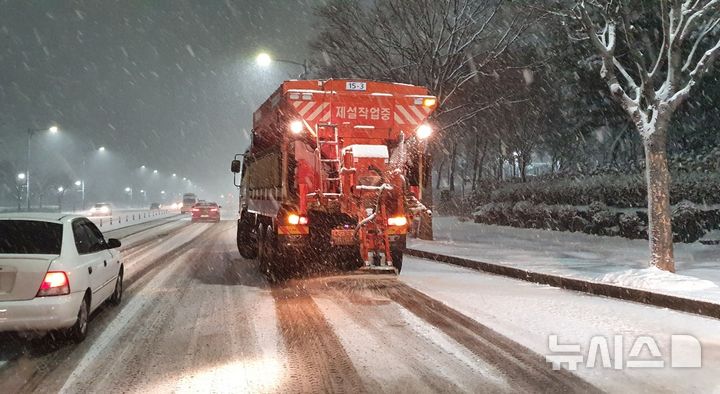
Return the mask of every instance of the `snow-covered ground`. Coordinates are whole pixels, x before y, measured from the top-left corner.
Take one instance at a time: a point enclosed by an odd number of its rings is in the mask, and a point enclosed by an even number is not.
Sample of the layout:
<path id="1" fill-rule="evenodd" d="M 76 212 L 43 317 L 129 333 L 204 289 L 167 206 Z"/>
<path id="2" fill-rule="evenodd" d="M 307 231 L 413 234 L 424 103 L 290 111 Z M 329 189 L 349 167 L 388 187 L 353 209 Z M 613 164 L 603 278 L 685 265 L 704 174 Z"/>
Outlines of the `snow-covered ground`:
<path id="1" fill-rule="evenodd" d="M 559 344 L 579 344 L 584 358 L 576 373 L 601 389 L 610 392 L 720 392 L 720 380 L 715 372 L 720 370 L 720 320 L 614 299 L 589 295 L 479 272 L 472 270 L 416 258 L 407 258 L 399 279 L 435 299 L 542 355 L 549 355 L 548 337 L 552 334 L 558 335 Z M 637 337 L 648 336 L 654 339 L 665 363 L 663 368 L 624 368 L 619 370 L 601 367 L 600 356 L 595 368 L 587 368 L 589 342 L 593 336 L 602 336 L 608 340 L 612 361 L 617 361 L 612 342 L 616 335 L 622 335 L 624 362 L 630 361 L 629 352 Z M 671 349 L 671 335 L 692 335 L 700 342 L 702 351 L 702 368 L 670 368 L 671 354 L 681 349 Z M 642 353 L 645 360 L 650 358 L 648 353 Z"/>
<path id="2" fill-rule="evenodd" d="M 530 271 L 619 285 L 696 299 L 720 303 L 720 245 L 687 244 L 675 243 L 676 275 L 648 267 L 649 255 L 648 242 L 641 240 L 632 240 L 616 237 L 606 237 L 583 234 L 486 225 L 459 221 L 453 217 L 435 217 L 434 222 L 435 241 L 409 240 L 409 248 L 520 268 Z"/>

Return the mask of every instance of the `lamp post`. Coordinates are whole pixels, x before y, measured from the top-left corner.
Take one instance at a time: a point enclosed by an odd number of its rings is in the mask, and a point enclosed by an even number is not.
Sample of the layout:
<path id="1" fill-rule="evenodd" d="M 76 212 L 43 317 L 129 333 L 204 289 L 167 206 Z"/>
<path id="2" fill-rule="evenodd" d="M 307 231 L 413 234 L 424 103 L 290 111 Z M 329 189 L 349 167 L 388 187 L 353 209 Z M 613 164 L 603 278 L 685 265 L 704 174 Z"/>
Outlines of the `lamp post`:
<path id="1" fill-rule="evenodd" d="M 302 63 L 297 61 L 282 59 L 274 59 L 267 53 L 264 52 L 259 54 L 256 58 L 256 63 L 262 67 L 268 67 L 272 62 L 277 62 L 295 65 L 303 67 L 303 73 L 299 75 L 299 79 L 303 79 L 307 77 L 309 65 L 308 64 L 308 60 L 304 59 Z"/>
<path id="2" fill-rule="evenodd" d="M 85 185 L 87 176 L 86 169 L 86 163 L 89 155 L 95 152 L 103 152 L 107 149 L 103 146 L 100 146 L 99 148 L 88 151 L 83 154 L 82 165 L 82 176 L 81 180 L 75 182 L 75 184 L 81 188 L 81 210 L 84 211 L 86 203 L 85 192 Z"/>
<path id="3" fill-rule="evenodd" d="M 432 195 L 431 168 L 431 157 L 428 151 L 428 141 L 433 134 L 433 130 L 431 126 L 427 124 L 421 124 L 416 131 L 416 137 L 418 141 L 419 165 L 419 186 L 419 201 L 431 211 L 433 202 Z M 418 238 L 425 240 L 433 240 L 434 237 L 432 223 L 432 212 L 423 211 L 420 215 L 420 225 L 418 231 Z"/>
<path id="4" fill-rule="evenodd" d="M 57 189 L 58 197 L 58 212 L 62 212 L 62 204 L 65 191 L 65 189 L 63 186 L 59 186 Z"/>
<path id="5" fill-rule="evenodd" d="M 130 205 L 132 208 L 133 200 L 133 188 L 131 187 L 127 187 L 123 190 L 125 190 L 125 192 L 129 194 L 130 201 Z"/>
<path id="6" fill-rule="evenodd" d="M 39 129 L 28 128 L 26 132 L 27 132 L 27 145 L 26 160 L 25 183 L 26 193 L 27 211 L 30 211 L 30 174 L 31 152 L 31 142 L 32 138 L 36 133 L 48 131 L 52 134 L 56 134 L 59 130 L 57 126 L 50 126 L 52 127 Z"/>
<path id="7" fill-rule="evenodd" d="M 81 201 L 82 207 L 81 205 L 81 210 L 84 210 L 85 200 L 85 184 L 84 180 L 78 180 L 74 182 L 75 186 L 79 188 L 81 192 Z M 83 162 L 83 168 L 84 166 L 84 160 Z"/>
<path id="8" fill-rule="evenodd" d="M 18 206 L 18 210 L 19 212 L 22 208 L 22 196 L 23 188 L 25 185 L 25 180 L 26 176 L 25 173 L 19 173 L 18 175 L 17 173 L 16 195 L 17 202 Z"/>

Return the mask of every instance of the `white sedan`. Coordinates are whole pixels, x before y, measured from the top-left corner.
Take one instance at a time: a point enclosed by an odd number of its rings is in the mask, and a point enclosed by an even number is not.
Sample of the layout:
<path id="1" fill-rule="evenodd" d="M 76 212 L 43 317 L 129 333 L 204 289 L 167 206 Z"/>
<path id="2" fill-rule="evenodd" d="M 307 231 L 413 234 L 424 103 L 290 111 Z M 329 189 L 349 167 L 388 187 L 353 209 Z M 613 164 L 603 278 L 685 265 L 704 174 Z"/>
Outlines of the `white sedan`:
<path id="1" fill-rule="evenodd" d="M 94 224 L 83 216 L 43 213 L 0 214 L 0 331 L 35 331 L 64 330 L 73 341 L 81 342 L 88 332 L 88 316 L 106 300 L 117 306 L 121 302 L 123 289 L 123 265 L 120 259 L 120 252 L 112 249 L 120 248 L 120 241 L 111 238 L 106 241 L 103 235 Z"/>

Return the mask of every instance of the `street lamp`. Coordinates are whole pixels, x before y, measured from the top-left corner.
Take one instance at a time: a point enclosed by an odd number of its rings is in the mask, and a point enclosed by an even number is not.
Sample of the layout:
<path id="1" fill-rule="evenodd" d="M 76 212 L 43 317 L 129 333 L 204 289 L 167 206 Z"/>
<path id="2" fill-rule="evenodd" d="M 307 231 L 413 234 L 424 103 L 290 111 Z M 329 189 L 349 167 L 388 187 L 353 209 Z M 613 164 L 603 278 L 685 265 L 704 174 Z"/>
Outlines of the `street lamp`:
<path id="1" fill-rule="evenodd" d="M 103 145 L 95 150 L 91 150 L 83 154 L 82 169 L 82 179 L 75 182 L 75 185 L 81 188 L 82 208 L 80 209 L 85 210 L 85 184 L 87 175 L 86 172 L 86 164 L 88 155 L 94 152 L 105 152 L 106 149 Z"/>
<path id="2" fill-rule="evenodd" d="M 36 133 L 49 131 L 52 134 L 56 134 L 60 129 L 56 126 L 52 126 L 48 128 L 37 129 L 29 128 L 27 130 L 27 146 L 26 167 L 25 176 L 26 190 L 27 210 L 30 211 L 30 174 L 31 152 L 31 142 L 32 138 Z"/>
<path id="3" fill-rule="evenodd" d="M 58 207 L 58 212 L 62 212 L 62 204 L 65 191 L 65 189 L 63 186 L 59 186 L 57 189 Z"/>
<path id="4" fill-rule="evenodd" d="M 17 176 L 18 180 L 25 180 L 26 178 L 26 177 L 25 173 L 19 173 Z"/>
<path id="5" fill-rule="evenodd" d="M 428 124 L 422 124 L 416 129 L 415 136 L 418 155 L 418 200 L 426 206 L 432 208 L 432 192 L 425 193 L 425 188 L 431 186 L 431 170 L 432 158 L 428 153 L 428 145 L 433 133 L 433 128 Z M 420 218 L 420 223 L 417 234 L 419 239 L 428 240 L 433 240 L 432 223 L 432 219 L 428 211 L 422 211 L 419 216 Z"/>
<path id="6" fill-rule="evenodd" d="M 306 59 L 302 62 L 303 63 L 291 60 L 279 59 L 273 59 L 268 53 L 262 52 L 257 55 L 256 60 L 258 65 L 264 68 L 269 66 L 273 62 L 277 62 L 295 65 L 303 67 L 303 73 L 299 75 L 299 79 L 303 79 L 307 77 L 308 73 L 308 60 Z"/>
<path id="7" fill-rule="evenodd" d="M 158 172 L 158 171 L 156 168 L 154 171 L 153 169 L 153 174 L 157 174 Z"/>
<path id="8" fill-rule="evenodd" d="M 133 199 L 133 188 L 131 187 L 127 187 L 123 190 L 125 190 L 125 192 L 129 194 L 130 200 L 130 204 L 132 207 Z"/>

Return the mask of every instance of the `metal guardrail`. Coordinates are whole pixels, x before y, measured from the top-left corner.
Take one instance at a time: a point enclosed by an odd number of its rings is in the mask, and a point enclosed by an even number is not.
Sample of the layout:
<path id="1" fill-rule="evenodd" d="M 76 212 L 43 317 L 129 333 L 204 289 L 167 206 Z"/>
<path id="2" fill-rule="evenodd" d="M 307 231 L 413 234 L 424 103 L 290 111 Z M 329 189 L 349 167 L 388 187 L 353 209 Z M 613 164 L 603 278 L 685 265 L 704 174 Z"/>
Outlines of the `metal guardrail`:
<path id="1" fill-rule="evenodd" d="M 132 222 L 145 219 L 167 215 L 170 212 L 167 210 L 153 210 L 155 211 L 142 212 L 113 216 L 107 218 L 99 217 L 92 221 L 99 227 L 103 227 L 103 225 L 111 226 L 114 224 L 118 224 Z"/>

